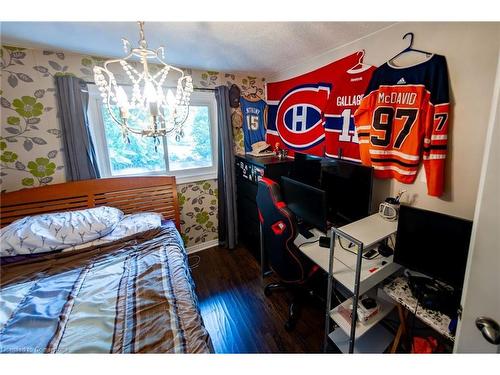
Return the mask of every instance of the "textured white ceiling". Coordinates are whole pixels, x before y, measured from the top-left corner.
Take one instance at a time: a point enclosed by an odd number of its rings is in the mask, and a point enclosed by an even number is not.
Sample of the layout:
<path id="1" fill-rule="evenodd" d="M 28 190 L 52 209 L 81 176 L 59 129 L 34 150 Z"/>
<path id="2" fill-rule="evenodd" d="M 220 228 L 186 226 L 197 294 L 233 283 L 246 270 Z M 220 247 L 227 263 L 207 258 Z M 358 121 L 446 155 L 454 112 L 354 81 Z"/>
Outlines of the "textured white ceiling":
<path id="1" fill-rule="evenodd" d="M 391 25 L 387 22 L 189 22 L 146 22 L 145 27 L 146 38 L 150 47 L 166 46 L 166 61 L 173 65 L 190 68 L 234 72 L 258 72 L 264 74 L 271 74 L 284 70 L 308 59 Z M 123 55 L 121 38 L 126 37 L 135 45 L 138 39 L 138 25 L 133 22 L 2 22 L 1 27 L 1 43 L 33 47 L 42 47 L 102 56 L 117 57 Z"/>

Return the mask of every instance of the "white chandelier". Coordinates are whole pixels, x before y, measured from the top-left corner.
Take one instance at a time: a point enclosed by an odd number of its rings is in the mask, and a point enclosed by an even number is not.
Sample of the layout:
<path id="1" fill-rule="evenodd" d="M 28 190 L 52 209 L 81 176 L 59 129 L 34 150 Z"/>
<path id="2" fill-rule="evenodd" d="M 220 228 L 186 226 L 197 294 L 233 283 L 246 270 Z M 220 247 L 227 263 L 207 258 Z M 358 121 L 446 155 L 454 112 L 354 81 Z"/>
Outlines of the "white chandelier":
<path id="1" fill-rule="evenodd" d="M 100 91 L 103 102 L 106 106 L 112 119 L 121 127 L 123 136 L 128 139 L 128 132 L 155 138 L 155 144 L 159 143 L 159 138 L 174 132 L 177 142 L 183 135 L 182 125 L 188 117 L 190 96 L 193 91 L 192 78 L 179 69 L 164 62 L 164 47 L 162 46 L 155 50 L 149 49 L 144 34 L 144 22 L 138 22 L 140 29 L 139 47 L 134 48 L 127 39 L 122 39 L 124 49 L 126 56 L 121 59 L 108 60 L 102 66 L 94 66 L 95 83 Z M 178 79 L 175 94 L 172 89 L 166 89 L 166 95 L 163 86 L 168 74 L 172 71 L 180 75 Z M 112 67 L 120 65 L 131 83 L 124 82 L 119 85 L 112 70 L 118 72 Z M 131 97 L 128 96 L 121 84 L 132 87 Z M 156 64 L 160 69 L 153 74 L 148 64 Z M 138 57 L 142 71 L 137 70 L 139 64 L 130 61 Z M 113 108 L 119 107 L 119 117 Z M 143 113 L 147 113 L 146 120 Z"/>

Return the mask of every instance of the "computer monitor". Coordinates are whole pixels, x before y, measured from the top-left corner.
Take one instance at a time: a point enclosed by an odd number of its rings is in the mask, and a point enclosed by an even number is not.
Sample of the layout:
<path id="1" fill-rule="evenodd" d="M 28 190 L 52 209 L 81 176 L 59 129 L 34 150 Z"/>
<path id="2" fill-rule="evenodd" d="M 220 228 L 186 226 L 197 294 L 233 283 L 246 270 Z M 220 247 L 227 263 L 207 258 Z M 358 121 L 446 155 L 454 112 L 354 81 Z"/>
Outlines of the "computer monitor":
<path id="1" fill-rule="evenodd" d="M 326 206 L 326 199 L 325 192 L 322 190 L 296 180 L 281 176 L 284 199 L 288 207 L 298 219 L 299 225 L 299 232 L 309 239 L 312 235 L 309 231 L 313 226 L 326 233 L 327 229 Z"/>
<path id="2" fill-rule="evenodd" d="M 422 273 L 429 277 L 445 283 L 457 290 L 461 290 L 463 284 L 468 254 L 472 225 L 471 221 L 435 212 L 403 205 L 400 208 L 394 255 L 395 262 L 411 270 Z"/>
<path id="3" fill-rule="evenodd" d="M 294 163 L 293 163 L 290 177 L 296 180 L 307 184 L 313 186 L 320 188 L 321 164 L 322 158 L 320 157 L 297 152 L 295 152 L 294 157 Z"/>
<path id="4" fill-rule="evenodd" d="M 336 226 L 344 225 L 361 219 L 369 215 L 371 211 L 372 190 L 373 180 L 373 168 L 349 161 L 340 159 L 325 159 L 322 161 L 321 178 L 321 188 L 327 193 L 327 202 L 328 210 L 327 214 L 328 220 Z"/>

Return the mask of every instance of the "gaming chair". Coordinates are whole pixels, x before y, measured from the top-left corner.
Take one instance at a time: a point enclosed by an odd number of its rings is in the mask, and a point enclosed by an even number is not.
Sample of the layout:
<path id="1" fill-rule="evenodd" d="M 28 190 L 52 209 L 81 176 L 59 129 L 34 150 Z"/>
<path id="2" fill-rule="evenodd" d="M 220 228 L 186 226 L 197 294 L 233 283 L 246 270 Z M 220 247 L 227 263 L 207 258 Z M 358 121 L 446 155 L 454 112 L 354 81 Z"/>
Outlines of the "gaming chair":
<path id="1" fill-rule="evenodd" d="M 305 284 L 319 268 L 300 252 L 294 244 L 294 240 L 297 235 L 297 225 L 295 216 L 281 199 L 279 184 L 267 178 L 263 178 L 259 181 L 256 200 L 258 206 L 262 237 L 262 245 L 271 269 L 279 279 L 279 283 L 272 283 L 267 285 L 264 290 L 266 296 L 269 296 L 274 289 L 283 289 L 291 291 L 293 295 L 289 308 L 289 316 L 285 326 L 286 330 L 291 330 L 295 324 L 297 316 L 300 298 L 305 292 L 309 295 L 313 293 L 305 288 Z"/>

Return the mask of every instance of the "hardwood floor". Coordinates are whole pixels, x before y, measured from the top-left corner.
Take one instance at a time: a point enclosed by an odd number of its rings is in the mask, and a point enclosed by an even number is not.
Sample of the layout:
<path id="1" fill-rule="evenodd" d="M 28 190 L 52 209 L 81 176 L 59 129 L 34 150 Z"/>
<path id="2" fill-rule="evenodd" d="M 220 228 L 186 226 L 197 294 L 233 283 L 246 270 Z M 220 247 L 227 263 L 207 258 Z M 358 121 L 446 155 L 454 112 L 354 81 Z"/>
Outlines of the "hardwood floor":
<path id="1" fill-rule="evenodd" d="M 200 307 L 204 322 L 211 336 L 214 348 L 216 353 L 319 353 L 322 349 L 324 318 L 324 311 L 322 306 L 311 304 L 304 304 L 297 324 L 292 332 L 287 332 L 284 327 L 288 312 L 288 297 L 286 293 L 276 291 L 269 297 L 264 296 L 263 287 L 273 279 L 268 277 L 261 281 L 259 265 L 247 249 L 241 247 L 231 250 L 215 247 L 193 254 L 200 256 L 200 264 L 191 271 L 196 284 Z"/>

